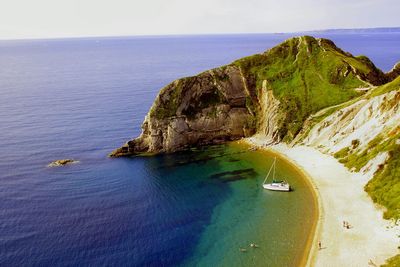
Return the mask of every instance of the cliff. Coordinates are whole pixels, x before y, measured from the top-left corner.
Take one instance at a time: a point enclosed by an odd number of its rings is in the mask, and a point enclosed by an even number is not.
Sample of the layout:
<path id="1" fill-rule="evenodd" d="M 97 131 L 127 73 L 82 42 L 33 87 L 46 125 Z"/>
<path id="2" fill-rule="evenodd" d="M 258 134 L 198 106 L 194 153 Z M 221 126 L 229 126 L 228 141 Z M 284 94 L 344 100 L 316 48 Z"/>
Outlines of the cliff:
<path id="1" fill-rule="evenodd" d="M 240 59 L 228 65 L 207 71 L 195 76 L 176 80 L 161 90 L 142 124 L 142 134 L 111 153 L 112 157 L 139 155 L 145 153 L 168 153 L 182 150 L 197 146 L 223 142 L 253 135 L 262 135 L 270 144 L 285 142 L 293 146 L 300 144 L 310 146 L 335 157 L 350 170 L 359 173 L 366 190 L 374 201 L 385 208 L 384 218 L 400 221 L 400 62 L 387 73 L 383 73 L 365 56 L 354 56 L 342 50 L 329 40 L 305 36 L 290 39 L 263 53 Z M 397 266 L 400 261 L 400 254 L 388 261 L 388 266 Z"/>
<path id="2" fill-rule="evenodd" d="M 388 81 L 392 81 L 398 77 L 399 75 L 400 77 L 400 62 L 398 63 L 386 74 L 387 78 Z"/>
<path id="3" fill-rule="evenodd" d="M 357 173 L 365 186 L 365 190 L 376 204 L 384 208 L 384 218 L 393 220 L 396 225 L 400 222 L 400 76 L 390 78 L 391 81 L 381 86 L 372 88 L 362 96 L 337 106 L 322 110 L 318 116 L 311 116 L 308 120 L 308 129 L 303 129 L 303 135 L 296 142 L 313 147 L 323 152 L 334 156 L 351 171 Z M 400 254 L 388 260 L 384 266 L 400 266 Z M 393 69 L 389 74 L 393 76 Z"/>
<path id="4" fill-rule="evenodd" d="M 374 201 L 386 207 L 385 218 L 400 219 L 400 77 L 382 86 L 373 89 L 355 101 L 345 103 L 312 127 L 308 134 L 301 143 L 314 147 L 325 153 L 331 154 L 352 171 L 361 173 L 366 185 L 365 189 L 371 196 Z"/>
<path id="5" fill-rule="evenodd" d="M 304 36 L 289 39 L 281 44 L 263 53 L 244 58 L 227 65 L 201 73 L 195 76 L 176 80 L 162 89 L 153 104 L 142 125 L 142 132 L 140 136 L 130 141 L 110 154 L 113 157 L 134 155 L 144 153 L 168 153 L 183 150 L 191 147 L 216 143 L 239 139 L 257 133 L 265 134 L 272 143 L 283 142 L 292 142 L 302 130 L 309 116 L 325 108 L 343 103 L 365 94 L 364 89 L 383 84 L 388 80 L 388 76 L 375 67 L 369 59 L 363 56 L 356 57 L 338 48 L 329 40 Z"/>
<path id="6" fill-rule="evenodd" d="M 161 90 L 145 119 L 142 126 L 142 134 L 137 138 L 130 141 L 120 149 L 113 152 L 112 156 L 118 156 L 144 152 L 173 152 L 185 149 L 191 146 L 203 145 L 238 139 L 244 136 L 251 135 L 254 131 L 254 126 L 250 123 L 253 119 L 254 115 L 250 105 L 251 101 L 250 93 L 246 87 L 246 81 L 238 66 L 230 65 L 202 73 L 196 76 L 176 80 Z"/>

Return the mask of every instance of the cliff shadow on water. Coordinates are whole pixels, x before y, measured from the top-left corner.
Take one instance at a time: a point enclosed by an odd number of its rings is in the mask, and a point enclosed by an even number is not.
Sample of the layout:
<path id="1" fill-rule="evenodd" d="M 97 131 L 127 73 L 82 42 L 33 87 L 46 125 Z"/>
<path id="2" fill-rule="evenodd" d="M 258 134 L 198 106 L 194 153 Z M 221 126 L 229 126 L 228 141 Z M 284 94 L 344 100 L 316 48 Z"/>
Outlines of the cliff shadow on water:
<path id="1" fill-rule="evenodd" d="M 228 187 L 229 193 L 226 198 L 212 209 L 210 220 L 203 230 L 190 256 L 183 262 L 183 266 L 247 266 L 251 265 L 258 266 L 268 264 L 268 266 L 281 266 L 283 262 L 298 265 L 303 261 L 308 252 L 308 244 L 316 219 L 317 207 L 310 187 L 297 169 L 282 159 L 278 160 L 277 175 L 289 181 L 295 190 L 289 194 L 276 193 L 264 190 L 261 185 L 275 155 L 264 151 L 250 151 L 249 146 L 234 142 L 223 146 L 223 150 L 219 153 L 214 153 L 214 157 L 206 164 L 201 166 L 205 169 L 194 171 L 204 178 L 198 186 L 203 187 L 211 184 L 216 185 L 223 190 Z M 256 250 L 250 247 L 250 243 L 255 243 L 259 246 Z M 208 153 L 206 148 L 203 153 Z M 241 248 L 247 251 L 241 252 Z"/>
<path id="2" fill-rule="evenodd" d="M 310 189 L 299 172 L 283 160 L 278 160 L 277 175 L 288 180 L 296 190 L 289 194 L 266 191 L 260 187 L 273 160 L 273 154 L 261 151 L 250 151 L 248 146 L 236 142 L 170 154 L 163 154 L 152 157 L 134 157 L 127 161 L 143 161 L 149 171 L 144 188 L 151 188 L 149 199 L 158 208 L 147 212 L 166 221 L 155 231 L 167 231 L 180 240 L 177 244 L 166 241 L 166 248 L 178 251 L 181 256 L 166 262 L 179 262 L 184 266 L 238 266 L 261 265 L 266 263 L 270 266 L 281 266 L 282 262 L 290 262 L 296 265 L 304 259 L 306 244 L 312 232 L 316 209 Z M 249 247 L 250 243 L 255 243 L 259 246 L 256 250 Z M 247 248 L 247 253 L 240 252 L 239 248 Z M 155 259 L 151 258 L 142 262 L 146 264 Z M 176 254 L 169 252 L 170 257 Z"/>

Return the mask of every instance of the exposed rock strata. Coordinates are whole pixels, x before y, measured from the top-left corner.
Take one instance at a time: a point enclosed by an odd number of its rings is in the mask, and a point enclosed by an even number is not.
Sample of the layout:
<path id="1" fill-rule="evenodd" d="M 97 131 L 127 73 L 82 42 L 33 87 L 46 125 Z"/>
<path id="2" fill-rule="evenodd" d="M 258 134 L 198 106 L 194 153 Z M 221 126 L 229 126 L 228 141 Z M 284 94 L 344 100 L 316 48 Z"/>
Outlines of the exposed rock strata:
<path id="1" fill-rule="evenodd" d="M 246 88 L 245 80 L 237 66 L 228 66 L 228 67 L 211 70 L 196 76 L 178 80 L 165 87 L 158 96 L 142 125 L 142 135 L 113 152 L 112 156 L 120 156 L 143 152 L 172 152 L 182 150 L 192 146 L 218 143 L 230 140 L 235 140 L 254 133 L 254 128 L 247 124 L 253 116 L 252 111 L 245 105 L 250 96 Z"/>
<path id="2" fill-rule="evenodd" d="M 272 144 L 283 141 L 288 142 L 294 141 L 307 123 L 307 118 L 323 108 L 342 103 L 363 93 L 363 90 L 355 90 L 385 83 L 388 78 L 397 74 L 383 74 L 367 57 L 355 57 L 339 49 L 329 40 L 306 36 L 290 39 L 266 52 L 236 61 L 231 64 L 204 72 L 196 76 L 179 79 L 166 86 L 160 92 L 143 122 L 141 135 L 112 152 L 109 156 L 116 157 L 147 153 L 168 153 L 183 150 L 195 146 L 219 143 L 257 134 L 264 134 Z"/>
<path id="3" fill-rule="evenodd" d="M 388 81 L 392 81 L 393 80 L 399 76 L 400 76 L 400 62 L 398 63 L 386 74 Z"/>
<path id="4" fill-rule="evenodd" d="M 315 147 L 324 152 L 334 153 L 346 147 L 352 146 L 352 141 L 358 140 L 357 149 L 362 150 L 366 145 L 380 134 L 385 132 L 389 132 L 397 127 L 400 127 L 400 89 L 374 97 L 362 99 L 352 104 L 337 111 L 314 126 L 304 141 L 304 144 Z"/>

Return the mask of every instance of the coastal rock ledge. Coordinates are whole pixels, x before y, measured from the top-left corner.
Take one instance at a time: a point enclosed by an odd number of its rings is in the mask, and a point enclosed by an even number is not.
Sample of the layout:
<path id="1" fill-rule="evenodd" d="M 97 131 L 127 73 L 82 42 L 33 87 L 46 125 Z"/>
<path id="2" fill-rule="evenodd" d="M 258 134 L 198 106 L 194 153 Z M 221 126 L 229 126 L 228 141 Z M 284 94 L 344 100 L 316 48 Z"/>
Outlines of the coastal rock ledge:
<path id="1" fill-rule="evenodd" d="M 56 160 L 47 165 L 49 167 L 54 167 L 65 166 L 65 165 L 78 163 L 79 161 L 71 159 L 59 159 L 61 160 Z"/>
<path id="2" fill-rule="evenodd" d="M 245 80 L 237 66 L 229 66 L 222 69 L 211 70 L 196 76 L 177 80 L 162 89 L 142 124 L 142 134 L 137 138 L 128 142 L 123 146 L 113 152 L 110 156 L 122 156 L 145 152 L 172 152 L 185 149 L 192 146 L 220 143 L 229 140 L 233 140 L 253 134 L 253 128 L 248 123 L 253 117 L 252 112 L 246 105 L 246 99 L 250 99 L 250 94 L 247 90 Z"/>
<path id="3" fill-rule="evenodd" d="M 397 67 L 387 74 L 381 71 L 365 56 L 356 57 L 340 49 L 330 40 L 304 36 L 289 39 L 277 46 L 263 53 L 240 59 L 228 65 L 206 71 L 195 76 L 179 79 L 169 84 L 161 90 L 143 122 L 141 135 L 113 151 L 109 156 L 116 157 L 144 154 L 170 153 L 198 146 L 220 143 L 258 134 L 263 134 L 271 145 L 283 141 L 288 143 L 295 142 L 302 135 L 311 115 L 325 108 L 343 103 L 363 94 L 369 90 L 359 90 L 384 84 L 397 77 Z"/>

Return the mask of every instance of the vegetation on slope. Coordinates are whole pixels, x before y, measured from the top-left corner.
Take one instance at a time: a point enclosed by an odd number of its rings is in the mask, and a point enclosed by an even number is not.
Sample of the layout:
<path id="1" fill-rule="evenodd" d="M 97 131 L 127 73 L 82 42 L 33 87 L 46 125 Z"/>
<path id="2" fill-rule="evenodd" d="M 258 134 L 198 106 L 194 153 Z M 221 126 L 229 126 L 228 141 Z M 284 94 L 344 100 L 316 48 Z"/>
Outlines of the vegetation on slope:
<path id="1" fill-rule="evenodd" d="M 387 260 L 386 264 L 385 264 L 380 267 L 396 267 L 400 266 L 400 254 Z"/>
<path id="2" fill-rule="evenodd" d="M 400 145 L 393 145 L 388 149 L 389 158 L 384 166 L 382 166 L 374 176 L 367 184 L 365 187 L 365 189 L 370 195 L 375 202 L 385 206 L 387 210 L 384 214 L 384 218 L 389 219 L 389 218 L 400 219 Z"/>
<path id="3" fill-rule="evenodd" d="M 367 147 L 360 151 L 354 151 L 353 148 L 346 147 L 336 153 L 335 152 L 335 157 L 348 168 L 357 171 L 366 166 L 369 161 L 375 158 L 378 154 L 386 152 L 388 153 L 388 158 L 385 164 L 379 166 L 379 167 L 373 178 L 369 181 L 365 187 L 365 189 L 370 195 L 374 202 L 384 206 L 387 210 L 384 214 L 384 218 L 388 219 L 392 218 L 396 219 L 400 219 L 400 134 L 400 128 L 397 128 L 387 134 L 381 134 L 368 143 Z"/>
<path id="4" fill-rule="evenodd" d="M 266 81 L 268 89 L 272 89 L 274 96 L 281 102 L 281 109 L 284 113 L 278 127 L 280 131 L 280 140 L 291 141 L 299 132 L 303 126 L 305 120 L 312 114 L 324 108 L 342 103 L 362 94 L 354 89 L 358 87 L 368 87 L 372 84 L 380 84 L 384 82 L 385 78 L 384 74 L 374 66 L 372 62 L 364 56 L 355 57 L 339 49 L 329 40 L 305 36 L 290 39 L 262 54 L 258 54 L 235 61 L 230 65 L 239 66 L 246 79 L 247 87 L 251 96 L 246 101 L 246 105 L 251 107 L 252 112 L 257 119 L 257 96 L 261 89 L 263 81 Z M 185 94 L 185 90 L 201 79 L 208 78 L 201 74 L 196 76 L 179 79 L 164 88 L 156 100 L 155 108 L 150 111 L 150 115 L 162 119 L 176 115 L 177 109 Z M 199 108 L 217 104 L 226 100 L 222 96 L 217 86 L 214 87 L 215 94 L 209 94 L 208 99 L 196 104 L 192 113 L 199 111 Z M 220 74 L 213 77 L 219 81 L 222 81 L 229 76 Z M 218 68 L 223 71 L 229 65 Z"/>
<path id="5" fill-rule="evenodd" d="M 387 77 L 388 82 L 393 80 L 399 76 L 400 76 L 400 62 L 398 62 L 389 72 L 384 75 Z"/>
<path id="6" fill-rule="evenodd" d="M 380 86 L 372 91 L 368 96 L 370 98 L 374 97 L 375 96 L 381 95 L 388 92 L 398 89 L 399 89 L 400 85 L 400 76 L 399 76 L 391 82 L 388 83 L 381 86 Z"/>
<path id="7" fill-rule="evenodd" d="M 370 195 L 374 202 L 379 204 L 385 207 L 384 218 L 389 219 L 400 220 L 400 125 L 398 127 L 388 132 L 383 132 L 370 141 L 366 147 L 359 148 L 360 140 L 353 140 L 352 145 L 341 150 L 335 153 L 335 157 L 348 168 L 357 171 L 366 166 L 369 161 L 373 159 L 381 153 L 387 153 L 387 158 L 384 163 L 378 166 L 378 170 L 374 173 L 373 177 L 365 186 L 365 191 Z M 367 99 L 387 93 L 396 90 L 400 90 L 400 76 L 392 81 L 384 85 L 377 87 L 363 97 Z M 386 264 L 381 266 L 388 267 L 400 266 L 400 254 L 387 260 Z M 397 96 L 390 101 L 386 101 L 383 109 L 390 108 L 400 101 Z"/>
<path id="8" fill-rule="evenodd" d="M 263 54 L 258 54 L 239 60 L 233 63 L 240 66 L 248 81 L 254 79 L 258 92 L 262 87 L 263 80 L 267 81 L 267 88 L 273 90 L 274 95 L 282 105 L 281 110 L 285 111 L 286 115 L 279 125 L 281 138 L 285 141 L 291 141 L 301 130 L 306 119 L 312 114 L 324 108 L 345 102 L 362 94 L 354 89 L 360 87 L 369 87 L 371 83 L 378 84 L 384 81 L 383 73 L 376 68 L 367 57 L 354 57 L 350 54 L 344 52 L 335 46 L 331 41 L 323 39 L 316 39 L 312 37 L 305 36 L 290 39 Z"/>
<path id="9" fill-rule="evenodd" d="M 196 76 L 180 79 L 165 87 L 160 93 L 150 111 L 150 115 L 158 119 L 166 119 L 180 114 L 191 118 L 204 109 L 228 102 L 218 86 L 221 82 L 229 83 L 230 78 L 225 71 L 228 66 L 238 66 L 246 84 L 246 100 L 245 105 L 253 117 L 247 121 L 246 128 L 252 129 L 260 125 L 257 113 L 261 110 L 259 103 L 261 90 L 272 90 L 274 97 L 280 101 L 278 127 L 280 140 L 290 142 L 302 131 L 301 136 L 306 136 L 308 130 L 314 125 L 334 112 L 363 98 L 368 99 L 400 88 L 399 63 L 389 74 L 384 74 L 365 56 L 354 56 L 339 49 L 329 40 L 306 36 L 290 39 L 262 54 L 255 55 L 238 60 L 229 65 Z M 385 218 L 400 219 L 400 127 L 388 133 L 379 135 L 360 151 L 358 140 L 353 140 L 352 145 L 338 152 L 334 155 L 350 169 L 358 171 L 380 153 L 388 153 L 388 159 L 379 168 L 365 188 L 375 202 L 386 207 Z M 187 91 L 195 85 L 208 87 L 205 94 L 200 96 L 183 109 L 180 107 Z M 387 266 L 398 266 L 400 259 L 400 255 L 389 260 Z M 374 86 L 383 85 L 367 92 L 354 89 Z M 213 118 L 217 115 L 215 107 L 208 115 Z M 393 82 L 381 85 L 388 81 Z"/>
<path id="10" fill-rule="evenodd" d="M 392 81 L 380 86 L 371 89 L 367 93 L 343 103 L 323 109 L 309 117 L 308 118 L 299 134 L 296 139 L 296 144 L 301 143 L 307 136 L 310 131 L 315 125 L 335 112 L 339 110 L 349 106 L 363 99 L 370 99 L 376 96 L 378 96 L 400 88 L 400 76 Z M 400 62 L 398 65 L 400 66 Z"/>
<path id="11" fill-rule="evenodd" d="M 221 82 L 229 80 L 229 76 L 224 73 L 226 66 L 222 66 L 218 74 L 211 75 L 207 72 L 204 72 L 196 76 L 187 77 L 176 80 L 162 89 L 159 94 L 150 112 L 150 116 L 160 119 L 164 119 L 176 116 L 179 113 L 188 117 L 189 118 L 193 118 L 197 113 L 202 111 L 202 109 L 215 106 L 215 105 L 227 103 L 227 100 L 216 84 L 215 84 L 213 78 Z M 191 87 L 202 85 L 207 89 L 194 101 L 191 101 L 187 107 L 179 112 L 177 111 L 183 102 L 188 101 L 187 99 L 186 93 L 191 91 Z"/>
<path id="12" fill-rule="evenodd" d="M 170 117 L 175 115 L 179 104 L 179 101 L 182 97 L 182 92 L 185 86 L 189 81 L 190 78 L 183 78 L 172 83 L 163 88 L 159 95 L 155 101 L 155 105 L 152 106 L 155 107 L 150 110 L 150 115 L 155 117 L 159 119 Z"/>
<path id="13" fill-rule="evenodd" d="M 400 219 L 400 126 L 388 132 L 383 132 L 368 143 L 366 147 L 359 149 L 357 143 L 358 140 L 354 140 L 352 146 L 344 148 L 333 155 L 348 168 L 355 171 L 360 171 L 369 161 L 373 159 L 381 153 L 388 153 L 388 158 L 385 163 L 380 166 L 372 179 L 368 183 L 364 188 L 375 202 L 385 207 L 386 211 L 384 214 L 384 218 L 388 219 L 392 218 L 396 219 Z M 376 88 L 366 95 L 365 98 L 369 98 L 383 94 L 391 91 L 400 89 L 400 76 L 391 82 Z M 390 101 L 385 101 L 385 107 L 390 108 L 394 106 L 400 99 L 397 96 Z"/>

